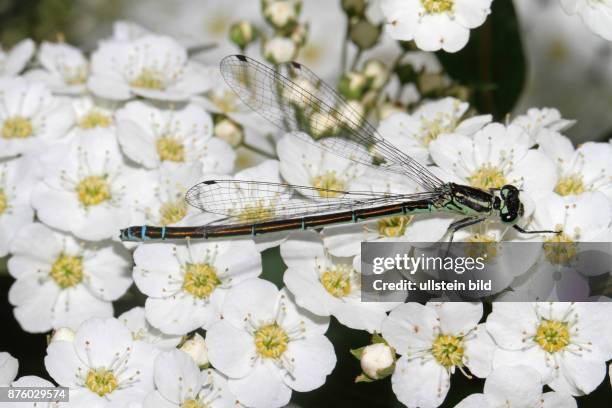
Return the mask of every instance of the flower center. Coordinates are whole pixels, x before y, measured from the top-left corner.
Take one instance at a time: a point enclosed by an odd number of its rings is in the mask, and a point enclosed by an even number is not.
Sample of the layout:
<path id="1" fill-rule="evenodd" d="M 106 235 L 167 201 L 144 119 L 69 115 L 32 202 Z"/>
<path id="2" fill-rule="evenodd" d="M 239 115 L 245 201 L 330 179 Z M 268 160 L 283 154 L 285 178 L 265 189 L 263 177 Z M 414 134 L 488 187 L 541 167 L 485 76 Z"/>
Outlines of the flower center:
<path id="1" fill-rule="evenodd" d="M 83 280 L 83 268 L 82 257 L 78 256 L 71 256 L 62 253 L 55 261 L 51 267 L 50 276 L 62 289 L 64 289 L 75 286 Z"/>
<path id="2" fill-rule="evenodd" d="M 7 210 L 8 206 L 8 201 L 7 196 L 2 188 L 0 188 L 0 215 L 1 215 Z"/>
<path id="3" fill-rule="evenodd" d="M 65 82 L 69 85 L 79 85 L 84 84 L 87 80 L 87 73 L 88 73 L 86 68 L 81 68 L 76 70 L 76 72 L 70 73 L 65 77 Z"/>
<path id="4" fill-rule="evenodd" d="M 583 183 L 582 176 L 579 174 L 572 174 L 566 177 L 562 177 L 556 186 L 554 191 L 563 196 L 573 195 L 577 195 L 585 192 L 585 187 Z"/>
<path id="5" fill-rule="evenodd" d="M 468 245 L 466 251 L 467 254 L 471 259 L 482 258 L 486 261 L 491 260 L 497 255 L 497 246 L 492 244 L 496 242 L 495 237 L 491 234 L 484 234 L 476 233 L 468 238 Z"/>
<path id="6" fill-rule="evenodd" d="M 411 216 L 393 216 L 380 219 L 377 224 L 378 231 L 380 235 L 392 238 L 397 237 L 404 235 L 407 227 L 414 217 Z"/>
<path id="7" fill-rule="evenodd" d="M 180 408 L 205 408 L 209 407 L 205 404 L 203 404 L 199 401 L 194 399 L 188 399 L 183 402 L 180 406 Z"/>
<path id="8" fill-rule="evenodd" d="M 185 274 L 182 289 L 196 297 L 201 299 L 209 297 L 215 289 L 221 282 L 217 275 L 215 266 L 207 264 L 187 264 L 185 267 Z"/>
<path id="9" fill-rule="evenodd" d="M 233 92 L 225 91 L 220 95 L 212 93 L 209 96 L 209 98 L 218 109 L 225 113 L 233 112 L 237 110 L 237 102 L 238 98 Z"/>
<path id="10" fill-rule="evenodd" d="M 103 368 L 95 370 L 90 370 L 88 373 L 85 381 L 85 385 L 93 392 L 97 394 L 101 397 L 112 392 L 117 388 L 118 384 L 117 380 L 112 371 L 107 370 Z"/>
<path id="11" fill-rule="evenodd" d="M 452 10 L 453 6 L 453 0 L 421 0 L 422 5 L 428 13 L 441 13 L 446 12 Z"/>
<path id="12" fill-rule="evenodd" d="M 575 258 L 578 253 L 578 244 L 574 242 L 569 236 L 564 233 L 556 234 L 551 237 L 546 239 L 543 248 L 545 256 L 551 264 L 565 264 Z"/>
<path id="13" fill-rule="evenodd" d="M 537 329 L 535 337 L 535 341 L 539 344 L 541 348 L 549 353 L 554 353 L 560 351 L 568 345 L 570 341 L 570 334 L 568 324 L 564 322 L 543 319 Z"/>
<path id="14" fill-rule="evenodd" d="M 286 350 L 290 339 L 286 332 L 276 323 L 261 326 L 254 334 L 254 338 L 256 350 L 259 355 L 265 358 L 279 358 Z"/>
<path id="15" fill-rule="evenodd" d="M 432 354 L 438 363 L 448 369 L 454 366 L 463 366 L 464 344 L 463 337 L 440 334 L 432 344 Z"/>
<path id="16" fill-rule="evenodd" d="M 20 116 L 15 116 L 5 120 L 3 125 L 2 132 L 2 137 L 5 139 L 21 139 L 26 138 L 32 136 L 33 132 L 33 128 L 32 124 L 30 120 L 24 117 Z"/>
<path id="17" fill-rule="evenodd" d="M 165 226 L 177 223 L 185 217 L 187 213 L 187 207 L 183 199 L 179 199 L 178 201 L 172 202 L 163 203 L 161 206 L 159 211 L 160 215 L 160 225 Z"/>
<path id="18" fill-rule="evenodd" d="M 83 205 L 87 207 L 99 204 L 110 199 L 111 197 L 110 187 L 106 179 L 106 176 L 87 176 L 80 181 L 77 185 L 76 190 L 79 200 Z"/>
<path id="19" fill-rule="evenodd" d="M 162 73 L 152 69 L 144 68 L 138 76 L 130 82 L 130 85 L 134 87 L 158 90 L 164 90 L 165 86 Z"/>
<path id="20" fill-rule="evenodd" d="M 330 198 L 337 197 L 340 193 L 340 192 L 346 188 L 345 182 L 336 176 L 336 172 L 332 170 L 333 171 L 328 171 L 321 175 L 316 176 L 312 179 L 312 183 L 313 187 L 320 189 L 324 189 L 318 191 L 319 195 L 324 198 Z M 336 190 L 334 191 L 323 191 L 325 190 Z"/>
<path id="21" fill-rule="evenodd" d="M 444 123 L 444 118 L 438 117 L 430 120 L 423 118 L 421 122 L 424 132 L 424 136 L 421 137 L 421 142 L 424 147 L 428 147 L 431 142 L 436 139 L 440 134 L 452 132 L 456 127 L 456 123 L 454 122 L 447 124 Z"/>
<path id="22" fill-rule="evenodd" d="M 501 170 L 494 166 L 487 164 L 485 164 L 468 177 L 468 180 L 471 186 L 485 190 L 489 190 L 491 188 L 500 188 L 507 184 L 506 180 Z"/>
<path id="23" fill-rule="evenodd" d="M 339 298 L 344 297 L 350 294 L 352 288 L 351 285 L 351 276 L 353 272 L 352 266 L 343 264 L 340 264 L 328 269 L 320 275 L 320 281 L 321 283 L 328 293 L 335 297 Z"/>
<path id="24" fill-rule="evenodd" d="M 82 117 L 78 123 L 78 126 L 83 129 L 90 129 L 98 127 L 105 128 L 110 127 L 112 120 L 110 116 L 106 115 L 99 111 L 93 109 Z"/>
<path id="25" fill-rule="evenodd" d="M 245 222 L 256 221 L 264 221 L 273 218 L 275 213 L 273 207 L 264 205 L 264 203 L 260 200 L 254 204 L 250 205 L 248 204 L 242 209 L 237 218 L 241 221 Z"/>
<path id="26" fill-rule="evenodd" d="M 159 158 L 163 161 L 181 162 L 185 162 L 185 151 L 184 146 L 181 141 L 177 138 L 169 136 L 165 136 L 160 138 L 156 140 L 156 147 Z"/>

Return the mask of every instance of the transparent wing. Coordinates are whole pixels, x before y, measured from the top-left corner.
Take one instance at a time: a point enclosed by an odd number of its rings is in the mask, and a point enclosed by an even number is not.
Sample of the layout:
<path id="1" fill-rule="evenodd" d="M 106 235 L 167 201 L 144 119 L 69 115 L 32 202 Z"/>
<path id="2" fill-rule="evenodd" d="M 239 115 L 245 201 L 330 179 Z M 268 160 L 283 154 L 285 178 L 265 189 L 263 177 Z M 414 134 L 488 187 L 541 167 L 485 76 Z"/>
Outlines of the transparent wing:
<path id="1" fill-rule="evenodd" d="M 221 72 L 226 82 L 245 104 L 281 129 L 332 153 L 375 168 L 405 175 L 426 190 L 432 191 L 441 187 L 444 183 L 419 162 L 400 151 L 380 136 L 374 127 L 349 103 L 332 88 L 307 68 L 296 62 L 285 64 L 279 67 L 280 71 L 275 70 L 251 58 L 241 55 L 233 55 L 224 58 L 220 65 Z"/>
<path id="2" fill-rule="evenodd" d="M 203 211 L 226 216 L 223 222 L 231 221 L 243 223 L 279 220 L 300 217 L 310 215 L 317 215 L 353 209 L 361 209 L 404 202 L 410 200 L 423 199 L 435 196 L 437 193 L 393 194 L 380 192 L 341 191 L 276 183 L 235 180 L 207 180 L 192 187 L 186 194 L 186 202 L 191 205 Z M 300 196 L 296 195 L 294 191 L 300 191 Z"/>

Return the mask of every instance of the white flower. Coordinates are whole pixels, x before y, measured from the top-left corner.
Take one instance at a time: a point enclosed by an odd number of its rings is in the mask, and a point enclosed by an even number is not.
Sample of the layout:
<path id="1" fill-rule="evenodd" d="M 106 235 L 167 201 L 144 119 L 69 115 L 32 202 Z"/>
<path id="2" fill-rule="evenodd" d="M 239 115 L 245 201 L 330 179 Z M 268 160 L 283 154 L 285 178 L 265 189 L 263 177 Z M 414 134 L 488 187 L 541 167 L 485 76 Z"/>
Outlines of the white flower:
<path id="1" fill-rule="evenodd" d="M 420 161 L 426 163 L 430 161 L 428 148 L 431 142 L 438 138 L 441 134 L 454 133 L 466 136 L 471 136 L 491 121 L 492 115 L 483 115 L 465 118 L 470 105 L 455 98 L 447 97 L 442 99 L 424 103 L 410 114 L 400 112 L 392 115 L 381 122 L 378 129 L 382 136 L 400 150 Z"/>
<path id="2" fill-rule="evenodd" d="M 41 83 L 27 83 L 22 77 L 16 78 L 0 78 L 0 158 L 9 157 L 30 152 L 41 151 L 66 135 L 66 133 L 73 123 L 73 114 L 68 103 L 62 100 L 53 97 L 48 89 Z"/>
<path id="3" fill-rule="evenodd" d="M 470 30 L 483 24 L 487 16 L 491 11 L 491 0 L 382 0 L 381 5 L 382 11 L 388 24 L 387 29 L 388 34 L 394 39 L 407 41 L 414 40 L 419 48 L 425 51 L 436 51 L 442 49 L 448 52 L 456 52 L 463 48 L 468 42 Z"/>
<path id="4" fill-rule="evenodd" d="M 135 307 L 121 314 L 117 319 L 120 321 L 129 329 L 134 340 L 140 340 L 153 345 L 163 350 L 166 350 L 174 348 L 180 343 L 182 337 L 168 335 L 151 326 L 145 317 L 145 309 L 142 307 Z"/>
<path id="5" fill-rule="evenodd" d="M 293 390 L 304 392 L 313 390 L 324 384 L 326 376 L 330 374 L 336 363 L 336 358 L 332 344 L 324 335 L 329 325 L 329 318 L 318 317 L 296 306 L 285 290 L 279 290 L 270 282 L 259 279 L 251 279 L 233 288 L 228 294 L 222 310 L 223 319 L 214 324 L 207 332 L 207 342 L 211 364 L 228 377 L 229 388 L 239 401 L 247 406 L 272 408 L 282 406 L 289 402 Z"/>
<path id="6" fill-rule="evenodd" d="M 39 176 L 39 169 L 32 157 L 22 157 L 0 163 L 0 257 L 7 255 L 10 244 L 14 236 L 22 226 L 32 221 L 34 217 L 34 212 L 30 205 L 30 198 L 32 189 Z"/>
<path id="7" fill-rule="evenodd" d="M 177 245 L 162 243 L 139 245 L 134 254 L 134 279 L 140 291 L 148 296 L 145 306 L 147 321 L 165 333 L 181 335 L 203 326 L 207 328 L 220 318 L 222 304 L 229 289 L 243 280 L 256 277 L 261 273 L 261 257 L 251 240 L 237 240 L 236 241 L 200 242 Z"/>
<path id="8" fill-rule="evenodd" d="M 263 13 L 267 20 L 277 29 L 282 29 L 296 22 L 299 5 L 295 2 L 290 0 L 277 0 L 266 4 L 264 1 L 263 9 Z"/>
<path id="9" fill-rule="evenodd" d="M 106 317 L 112 316 L 113 310 L 111 302 L 122 296 L 132 283 L 129 273 L 128 255 L 117 245 L 90 245 L 76 240 L 69 235 L 56 232 L 41 224 L 33 223 L 20 229 L 11 246 L 12 257 L 8 261 L 9 272 L 16 280 L 9 292 L 9 302 L 15 306 L 14 314 L 23 329 L 29 332 L 46 332 L 53 328 L 67 327 L 75 328 L 83 321 L 93 316 Z"/>
<path id="10" fill-rule="evenodd" d="M 55 384 L 47 380 L 37 376 L 23 376 L 11 383 L 11 387 L 35 388 L 42 387 L 48 388 L 49 387 L 55 387 Z M 16 402 L 9 402 L 1 404 L 3 408 L 24 408 L 28 407 L 37 408 L 57 408 L 67 406 L 65 404 L 54 402 L 29 402 L 20 401 Z"/>
<path id="11" fill-rule="evenodd" d="M 89 96 L 77 98 L 72 98 L 71 102 L 75 115 L 76 128 L 82 132 L 102 128 L 107 128 L 115 132 L 115 113 L 116 103 Z"/>
<path id="12" fill-rule="evenodd" d="M 350 191 L 352 185 L 360 176 L 364 174 L 365 168 L 357 163 L 341 157 L 317 147 L 315 142 L 308 142 L 292 134 L 287 134 L 277 143 L 277 151 L 280 162 L 280 171 L 283 178 L 292 185 L 326 189 L 335 191 L 314 193 L 307 190 L 297 190 L 302 194 L 311 199 L 324 201 L 341 195 L 335 192 Z M 345 147 L 347 149 L 362 149 L 357 145 Z"/>
<path id="13" fill-rule="evenodd" d="M 18 360 L 11 356 L 11 354 L 7 352 L 0 352 L 0 386 L 7 386 L 13 382 L 17 375 L 19 364 Z"/>
<path id="14" fill-rule="evenodd" d="M 26 75 L 26 78 L 34 81 L 40 81 L 46 84 L 53 92 L 72 95 L 83 94 L 86 90 L 86 84 L 89 72 L 89 63 L 82 51 L 75 47 L 65 43 L 57 43 L 43 42 L 38 52 L 38 59 L 43 68 L 29 71 Z"/>
<path id="15" fill-rule="evenodd" d="M 483 324 L 478 324 L 483 314 L 482 303 L 430 303 L 426 305 L 415 303 L 402 304 L 392 311 L 383 324 L 382 334 L 385 339 L 401 356 L 397 362 L 392 378 L 393 391 L 401 402 L 409 407 L 430 408 L 438 407 L 444 400 L 450 387 L 450 375 L 458 369 L 465 373 L 464 366 L 473 374 L 481 379 L 490 373 L 492 356 L 494 345 Z"/>
<path id="16" fill-rule="evenodd" d="M 209 365 L 208 352 L 206 344 L 204 338 L 200 334 L 196 333 L 189 339 L 184 342 L 184 344 L 179 348 L 184 352 L 191 357 L 198 367 L 202 368 Z"/>
<path id="17" fill-rule="evenodd" d="M 120 228 L 124 228 L 130 219 L 129 206 L 149 194 L 153 193 L 152 177 L 143 170 L 135 170 L 126 166 L 113 133 L 106 129 L 98 129 L 86 137 L 78 138 L 54 148 L 45 155 L 45 177 L 35 188 L 32 197 L 32 203 L 41 222 L 58 229 L 71 232 L 81 239 L 94 240 L 106 239 L 117 235 Z"/>
<path id="18" fill-rule="evenodd" d="M 75 335 L 75 331 L 70 328 L 66 327 L 60 327 L 52 332 L 51 338 L 49 342 L 60 341 L 74 341 Z"/>
<path id="19" fill-rule="evenodd" d="M 113 23 L 113 30 L 112 37 L 108 41 L 116 40 L 119 41 L 132 41 L 145 36 L 153 34 L 150 30 L 134 22 L 126 20 L 119 20 Z"/>
<path id="20" fill-rule="evenodd" d="M 473 394 L 462 400 L 455 408 L 496 408 L 501 406 L 533 408 L 576 408 L 576 402 L 572 396 L 556 392 L 542 392 L 541 375 L 535 370 L 528 366 L 516 365 L 518 366 L 505 366 L 495 369 L 485 381 L 483 394 Z"/>
<path id="21" fill-rule="evenodd" d="M 91 91 L 98 96 L 115 100 L 126 100 L 136 95 L 151 99 L 174 101 L 187 100 L 193 95 L 206 91 L 210 85 L 205 69 L 197 64 L 189 61 L 186 50 L 179 44 L 169 37 L 153 35 L 146 35 L 131 41 L 109 41 L 101 43 L 99 48 L 93 53 L 91 61 L 91 75 L 88 81 L 88 85 Z"/>
<path id="22" fill-rule="evenodd" d="M 530 142 L 529 136 L 520 126 L 514 125 L 504 126 L 497 123 L 490 123 L 471 137 L 459 134 L 445 134 L 441 135 L 430 143 L 430 153 L 434 162 L 450 175 L 454 176 L 458 182 L 486 190 L 490 188 L 498 188 L 507 184 L 511 184 L 526 191 L 533 196 L 552 190 L 556 180 L 554 165 L 543 153 L 535 150 L 529 150 Z"/>
<path id="23" fill-rule="evenodd" d="M 144 408 L 175 408 L 200 407 L 221 408 L 242 407 L 228 389 L 227 380 L 214 369 L 210 368 L 200 372 L 199 368 L 187 354 L 179 350 L 173 350 L 159 354 L 155 360 L 155 368 L 154 375 L 156 390 L 150 393 L 145 399 L 143 403 Z"/>
<path id="24" fill-rule="evenodd" d="M 554 108 L 529 108 L 525 114 L 520 115 L 513 119 L 511 123 L 517 125 L 522 126 L 529 135 L 530 135 L 532 144 L 539 143 L 540 133 L 548 133 L 547 131 L 561 132 L 566 130 L 573 126 L 576 122 L 575 120 L 570 120 L 562 118 L 560 112 Z"/>
<path id="25" fill-rule="evenodd" d="M 31 39 L 24 39 L 18 43 L 10 50 L 6 53 L 0 45 L 0 77 L 7 76 L 16 76 L 23 70 L 31 58 L 34 52 L 35 44 Z"/>
<path id="26" fill-rule="evenodd" d="M 612 144 L 589 142 L 582 144 L 578 148 L 574 148 L 570 140 L 566 137 L 551 131 L 543 131 L 538 139 L 539 150 L 551 159 L 557 166 L 558 181 L 555 187 L 555 192 L 563 196 L 582 194 L 588 191 L 598 191 L 605 194 L 612 200 L 612 171 L 609 166 L 612 161 Z"/>
<path id="27" fill-rule="evenodd" d="M 293 294 L 298 305 L 319 316 L 328 316 L 332 315 L 337 318 L 340 323 L 354 329 L 365 330 L 372 332 L 379 332 L 387 311 L 394 307 L 396 303 L 376 302 L 361 302 L 361 290 L 360 273 L 353 267 L 352 259 L 338 259 L 327 254 L 319 235 L 313 231 L 292 234 L 288 240 L 281 244 L 281 254 L 284 262 L 288 267 L 283 276 L 284 283 L 289 291 Z"/>
<path id="28" fill-rule="evenodd" d="M 572 15 L 578 14 L 589 29 L 601 37 L 612 42 L 612 4 L 607 0 L 559 0 L 567 14 Z"/>
<path id="29" fill-rule="evenodd" d="M 232 170 L 235 154 L 231 147 L 225 142 L 217 138 L 212 138 L 213 124 L 210 115 L 200 107 L 194 104 L 189 104 L 180 109 L 162 110 L 138 101 L 128 103 L 124 108 L 117 111 L 116 115 L 119 141 L 123 150 L 128 157 L 147 168 L 156 168 L 165 162 L 177 164 L 200 162 L 203 172 L 213 172 L 219 174 L 227 173 Z"/>
<path id="30" fill-rule="evenodd" d="M 385 343 L 374 343 L 363 348 L 360 364 L 362 370 L 370 379 L 379 379 L 381 374 L 380 373 L 391 369 L 395 363 L 395 351 Z"/>
<path id="31" fill-rule="evenodd" d="M 295 57 L 297 49 L 295 43 L 290 38 L 280 37 L 273 37 L 265 42 L 263 51 L 265 58 L 274 64 L 279 64 L 290 61 Z"/>
<path id="32" fill-rule="evenodd" d="M 61 341 L 53 342 L 48 346 L 45 360 L 45 366 L 50 375 L 60 386 L 70 387 L 70 404 L 76 406 L 115 407 L 126 406 L 130 403 L 142 401 L 146 394 L 153 390 L 153 363 L 158 352 L 155 347 L 145 342 L 132 339 L 130 332 L 122 323 L 115 319 L 92 318 L 80 325 L 72 342 Z"/>
<path id="33" fill-rule="evenodd" d="M 608 317 L 612 311 L 610 303 L 564 303 L 558 302 L 526 303 L 498 302 L 493 304 L 493 312 L 488 316 L 486 326 L 498 347 L 495 352 L 494 368 L 505 365 L 527 365 L 537 370 L 544 380 L 553 390 L 578 395 L 589 394 L 602 382 L 606 374 L 606 361 L 612 357 L 612 326 Z"/>
<path id="34" fill-rule="evenodd" d="M 135 206 L 130 224 L 143 224 L 165 226 L 177 226 L 204 225 L 221 217 L 219 215 L 208 213 L 187 204 L 185 200 L 185 194 L 189 188 L 202 181 L 203 175 L 200 164 L 196 162 L 178 167 L 169 165 L 165 163 L 156 171 L 152 173 L 157 179 L 151 196 L 143 197 Z"/>
<path id="35" fill-rule="evenodd" d="M 516 295 L 523 293 L 527 294 L 529 299 L 548 300 L 555 301 L 573 299 L 586 301 L 590 293 L 589 276 L 596 276 L 609 273 L 609 265 L 597 261 L 596 251 L 588 256 L 586 251 L 595 247 L 581 249 L 580 243 L 612 242 L 612 209 L 606 196 L 599 192 L 587 192 L 580 195 L 563 197 L 550 192 L 540 198 L 528 229 L 560 231 L 562 233 L 531 237 L 531 241 L 544 241 L 538 264 L 528 276 L 512 286 Z"/>

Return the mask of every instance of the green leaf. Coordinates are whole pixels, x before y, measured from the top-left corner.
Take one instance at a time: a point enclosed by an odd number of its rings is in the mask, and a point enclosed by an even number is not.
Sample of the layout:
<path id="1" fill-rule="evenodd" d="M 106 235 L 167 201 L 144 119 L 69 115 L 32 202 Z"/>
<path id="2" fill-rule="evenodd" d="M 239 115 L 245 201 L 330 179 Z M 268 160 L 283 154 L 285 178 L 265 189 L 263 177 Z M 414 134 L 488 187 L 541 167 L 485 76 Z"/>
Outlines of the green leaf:
<path id="1" fill-rule="evenodd" d="M 352 349 L 351 348 L 350 353 L 359 360 L 361 360 L 363 353 L 364 350 L 366 346 L 361 347 L 356 349 Z"/>
<path id="2" fill-rule="evenodd" d="M 513 109 L 523 89 L 526 77 L 526 61 L 523 50 L 520 34 L 520 29 L 512 0 L 497 0 L 492 3 L 492 12 L 482 26 L 471 31 L 469 42 L 465 48 L 454 54 L 441 51 L 437 54 L 446 72 L 454 79 L 472 89 L 471 102 L 481 113 L 492 113 L 496 119 L 500 119 Z"/>
<path id="3" fill-rule="evenodd" d="M 371 338 L 371 340 L 372 344 L 381 343 L 387 344 L 386 340 L 378 333 L 376 332 L 374 332 Z"/>
<path id="4" fill-rule="evenodd" d="M 355 382 L 357 383 L 362 382 L 373 382 L 377 380 L 375 380 L 362 373 L 355 378 Z"/>

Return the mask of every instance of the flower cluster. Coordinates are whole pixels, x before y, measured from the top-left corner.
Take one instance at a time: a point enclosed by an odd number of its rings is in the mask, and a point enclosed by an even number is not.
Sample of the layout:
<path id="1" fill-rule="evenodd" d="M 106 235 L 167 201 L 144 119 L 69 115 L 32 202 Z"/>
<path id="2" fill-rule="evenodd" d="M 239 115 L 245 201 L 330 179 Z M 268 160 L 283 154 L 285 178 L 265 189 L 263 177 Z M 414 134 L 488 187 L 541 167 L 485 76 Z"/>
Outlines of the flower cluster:
<path id="1" fill-rule="evenodd" d="M 581 300 L 592 300 L 587 281 L 611 273 L 605 266 L 577 272 L 563 267 L 574 255 L 545 250 L 548 243 L 612 242 L 612 143 L 590 142 L 575 146 L 564 133 L 575 123 L 553 108 L 532 108 L 501 123 L 467 103 L 469 89 L 448 77 L 432 50 L 459 51 L 468 41 L 470 30 L 483 24 L 491 9 L 492 0 L 381 1 L 388 36 L 402 40 L 400 53 L 392 59 L 363 55 L 386 37 L 362 0 L 340 2 L 348 25 L 335 88 L 348 103 L 323 109 L 328 99 L 307 107 L 297 94 L 284 94 L 298 114 L 307 112 L 309 134 L 280 131 L 252 112 L 224 83 L 216 67 L 198 62 L 181 42 L 124 21 L 90 54 L 64 42 L 35 44 L 27 39 L 0 55 L 0 257 L 8 256 L 8 271 L 14 280 L 7 296 L 17 322 L 26 333 L 50 333 L 44 364 L 50 379 L 18 375 L 18 362 L 9 353 L 0 353 L 0 386 L 62 386 L 70 388 L 71 407 L 281 407 L 291 402 L 293 392 L 310 392 L 324 385 L 338 360 L 328 332 L 332 315 L 340 325 L 372 334 L 372 344 L 351 351 L 360 361 L 359 383 L 389 379 L 397 400 L 409 407 L 434 408 L 443 405 L 454 374 L 485 379 L 483 393 L 471 395 L 457 405 L 461 408 L 511 406 L 576 407 L 576 398 L 591 393 L 603 382 L 612 351 L 611 303 L 555 303 L 569 286 Z M 354 135 L 366 128 L 443 179 L 491 192 L 509 184 L 519 187 L 525 208 L 518 225 L 526 230 L 553 230 L 557 234 L 526 235 L 494 219 L 455 232 L 453 240 L 480 243 L 543 241 L 541 254 L 506 274 L 497 295 L 504 301 L 544 296 L 537 302 L 496 302 L 487 316 L 482 303 L 361 301 L 360 242 L 438 242 L 450 240 L 449 227 L 456 219 L 447 214 L 399 215 L 341 226 L 236 239 L 161 242 L 136 244 L 119 242 L 118 231 L 130 225 L 189 226 L 223 222 L 225 217 L 240 223 L 267 221 L 292 208 L 321 208 L 331 211 L 345 204 L 343 191 L 382 195 L 421 193 L 423 188 L 399 173 L 378 171 L 391 161 L 373 146 L 342 139 L 342 130 Z M 229 28 L 228 39 L 242 53 L 257 53 L 252 45 L 259 40 L 264 58 L 279 69 L 308 49 L 309 31 L 300 0 L 263 0 L 261 24 L 239 19 Z M 227 202 L 226 214 L 206 213 L 185 204 L 185 192 L 199 181 L 214 178 L 232 182 L 251 180 L 279 186 L 274 196 L 258 190 L 236 192 Z M 562 0 L 564 7 L 579 14 L 605 37 L 608 27 L 590 14 L 608 5 Z M 278 247 L 283 276 L 274 283 L 262 252 Z M 305 94 L 336 94 L 321 83 L 295 80 Z M 371 160 L 372 167 L 336 155 L 330 144 Z M 120 314 L 114 309 L 119 299 L 136 306 Z M 374 127 L 365 118 L 377 119 Z"/>

